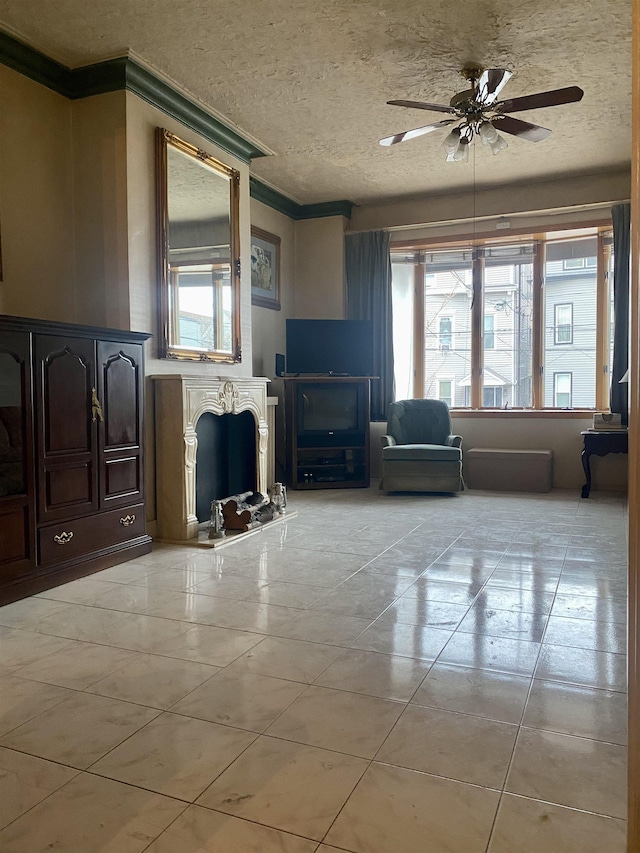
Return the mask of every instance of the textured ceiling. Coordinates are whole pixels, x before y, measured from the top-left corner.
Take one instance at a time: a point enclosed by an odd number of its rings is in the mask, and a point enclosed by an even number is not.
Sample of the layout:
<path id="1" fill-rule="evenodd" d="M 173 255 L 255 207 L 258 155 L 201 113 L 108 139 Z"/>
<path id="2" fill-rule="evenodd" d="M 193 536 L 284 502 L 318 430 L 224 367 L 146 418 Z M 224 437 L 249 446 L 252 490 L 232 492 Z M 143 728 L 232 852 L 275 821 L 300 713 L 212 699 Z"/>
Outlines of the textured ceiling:
<path id="1" fill-rule="evenodd" d="M 346 198 L 360 204 L 405 196 L 459 192 L 471 186 L 486 186 L 626 168 L 630 160 L 631 0 L 323 0 L 99 0 L 1 0 L 0 27 L 71 68 L 130 52 L 273 153 L 252 163 L 253 174 L 303 204 Z M 535 144 L 509 137 L 509 148 L 495 157 L 479 144 L 469 163 L 445 164 L 441 142 L 446 130 L 385 149 L 377 145 L 380 137 L 442 119 L 439 114 L 385 105 L 392 97 L 446 103 L 453 93 L 466 87 L 458 72 L 467 63 L 506 68 L 515 73 L 501 95 L 511 97 L 577 84 L 586 91 L 582 103 L 517 114 L 554 130 L 549 140 Z"/>

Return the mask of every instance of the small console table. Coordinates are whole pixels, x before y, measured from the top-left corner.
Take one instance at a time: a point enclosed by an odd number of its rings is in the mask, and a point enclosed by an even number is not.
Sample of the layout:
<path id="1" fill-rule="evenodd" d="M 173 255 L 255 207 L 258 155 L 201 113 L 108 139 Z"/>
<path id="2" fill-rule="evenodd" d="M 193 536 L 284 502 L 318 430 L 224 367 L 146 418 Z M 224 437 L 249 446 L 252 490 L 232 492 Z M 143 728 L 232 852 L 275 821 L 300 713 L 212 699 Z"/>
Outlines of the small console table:
<path id="1" fill-rule="evenodd" d="M 586 482 L 582 488 L 581 497 L 588 498 L 591 490 L 591 480 L 590 457 L 594 455 L 602 457 L 612 453 L 628 453 L 628 432 L 624 430 L 607 431 L 603 430 L 586 430 L 581 432 L 585 444 L 581 455 L 583 468 L 586 476 Z"/>

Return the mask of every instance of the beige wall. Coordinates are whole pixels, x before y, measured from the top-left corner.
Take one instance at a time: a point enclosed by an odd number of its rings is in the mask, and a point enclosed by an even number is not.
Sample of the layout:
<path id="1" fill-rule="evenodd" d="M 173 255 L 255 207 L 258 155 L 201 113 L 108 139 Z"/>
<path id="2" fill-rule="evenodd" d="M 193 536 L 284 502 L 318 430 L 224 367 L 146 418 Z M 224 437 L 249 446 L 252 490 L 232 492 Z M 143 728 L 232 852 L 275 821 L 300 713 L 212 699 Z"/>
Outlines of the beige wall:
<path id="1" fill-rule="evenodd" d="M 124 93 L 112 93 L 73 102 L 0 65 L 2 128 L 0 139 L 0 203 L 4 280 L 0 287 L 0 312 L 44 319 L 123 328 L 129 328 L 127 281 L 126 165 Z"/>
<path id="2" fill-rule="evenodd" d="M 286 318 L 341 319 L 344 315 L 344 259 L 343 242 L 346 220 L 341 216 L 295 221 L 259 202 L 251 199 L 251 224 L 281 237 L 281 311 L 276 311 L 259 307 L 252 307 L 253 374 L 274 377 L 275 353 L 285 353 Z"/>
<path id="3" fill-rule="evenodd" d="M 485 190 L 479 189 L 474 193 L 462 193 L 437 196 L 426 196 L 415 199 L 354 208 L 349 230 L 357 231 L 384 228 L 402 228 L 392 239 L 410 239 L 416 235 L 411 230 L 426 224 L 443 223 L 442 234 L 469 233 L 468 221 L 475 219 L 477 231 L 482 228 L 481 217 L 501 217 L 531 212 L 538 212 L 528 222 L 540 224 L 540 212 L 554 211 L 548 223 L 590 219 L 594 212 L 580 210 L 584 206 L 601 206 L 609 209 L 612 204 L 630 198 L 630 174 L 627 169 L 619 172 L 585 176 L 577 175 L 552 181 L 523 185 L 511 185 Z M 468 220 L 462 229 L 450 224 L 459 220 Z"/>
<path id="4" fill-rule="evenodd" d="M 280 300 L 281 310 L 277 311 L 272 309 L 256 306 L 251 308 L 252 330 L 253 375 L 273 378 L 275 370 L 275 353 L 285 353 L 285 337 L 286 319 L 294 316 L 295 290 L 296 223 L 288 217 L 251 198 L 251 225 L 280 237 Z"/>
<path id="5" fill-rule="evenodd" d="M 114 92 L 72 102 L 72 132 L 75 248 L 75 272 L 77 284 L 77 316 L 83 323 L 125 329 L 130 328 L 128 272 L 127 168 L 126 155 L 125 92 Z"/>
<path id="6" fill-rule="evenodd" d="M 295 317 L 303 319 L 343 319 L 344 312 L 344 232 L 348 222 L 342 215 L 323 218 L 297 221 L 296 227 Z"/>
<path id="7" fill-rule="evenodd" d="M 551 449 L 553 453 L 553 488 L 579 490 L 585 481 L 584 473 L 581 462 L 582 440 L 581 431 L 592 426 L 592 418 L 578 419 L 567 419 L 554 417 L 516 418 L 509 416 L 501 420 L 497 417 L 455 417 L 455 412 L 452 417 L 452 432 L 463 436 L 463 466 L 464 462 L 464 452 L 476 447 L 514 449 Z M 626 490 L 628 457 L 624 455 L 610 455 L 606 457 L 591 457 L 592 488 L 615 491 Z M 377 423 L 371 425 L 372 477 L 381 476 L 381 451 L 380 436 L 385 433 L 386 423 Z"/>
<path id="8" fill-rule="evenodd" d="M 73 322 L 81 320 L 77 313 L 74 274 L 74 244 L 71 113 L 70 101 L 4 66 L 0 66 L 0 219 L 4 281 L 0 285 L 0 312 L 14 315 Z"/>

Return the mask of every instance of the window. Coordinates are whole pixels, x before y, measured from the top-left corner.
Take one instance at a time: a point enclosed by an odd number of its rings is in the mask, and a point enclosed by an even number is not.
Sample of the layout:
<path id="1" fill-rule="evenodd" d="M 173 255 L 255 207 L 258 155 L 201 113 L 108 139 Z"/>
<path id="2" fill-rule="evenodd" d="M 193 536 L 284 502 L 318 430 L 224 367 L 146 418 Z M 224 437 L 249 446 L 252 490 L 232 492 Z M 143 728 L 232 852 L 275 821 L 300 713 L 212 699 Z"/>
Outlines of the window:
<path id="1" fill-rule="evenodd" d="M 572 404 L 572 373 L 554 373 L 553 377 L 554 389 L 554 406 L 561 408 L 569 408 Z"/>
<path id="2" fill-rule="evenodd" d="M 494 349 L 495 345 L 495 315 L 491 314 L 485 314 L 484 319 L 484 326 L 483 345 L 485 350 Z"/>
<path id="3" fill-rule="evenodd" d="M 177 343 L 182 346 L 198 349 L 231 351 L 232 347 L 232 287 L 229 264 L 223 263 L 199 262 L 190 264 L 172 264 L 170 271 L 170 293 L 173 316 L 173 326 L 179 336 Z"/>
<path id="4" fill-rule="evenodd" d="M 583 269 L 585 266 L 585 259 L 581 257 L 577 258 L 567 258 L 563 260 L 563 269 L 568 270 Z"/>
<path id="5" fill-rule="evenodd" d="M 502 398 L 502 384 L 512 387 L 512 404 L 519 407 L 532 407 L 532 380 L 533 358 L 532 338 L 534 263 L 537 247 L 531 240 L 519 243 L 488 245 L 483 246 L 479 261 L 481 265 L 484 315 L 483 328 L 481 406 L 491 408 L 502 407 L 507 400 Z"/>
<path id="6" fill-rule="evenodd" d="M 483 385 L 483 408 L 501 408 L 509 402 L 507 393 L 503 386 L 487 385 Z M 465 388 L 465 405 L 470 407 L 470 389 L 468 385 Z"/>
<path id="7" fill-rule="evenodd" d="M 614 339 L 615 325 L 615 308 L 613 282 L 614 274 L 614 260 L 613 253 L 609 245 L 605 245 L 605 262 L 606 270 L 605 274 L 607 283 L 608 293 L 608 322 L 605 320 L 609 329 L 609 355 L 606 373 L 608 382 L 613 372 Z"/>
<path id="8" fill-rule="evenodd" d="M 453 337 L 452 333 L 453 329 L 453 319 L 450 317 L 439 317 L 439 348 L 442 350 L 451 350 L 453 347 Z"/>
<path id="9" fill-rule="evenodd" d="M 597 265 L 597 256 L 591 257 L 575 257 L 563 259 L 563 270 L 579 270 L 587 268 L 595 268 Z"/>
<path id="10" fill-rule="evenodd" d="M 436 397 L 438 393 L 438 380 L 443 377 L 451 378 L 454 390 L 458 386 L 457 379 L 469 372 L 471 328 L 471 253 L 445 250 L 420 254 L 420 261 L 415 267 L 415 302 L 414 319 L 416 340 L 424 339 L 424 355 L 422 360 L 415 359 L 413 396 Z M 455 393 L 452 393 L 452 405 L 455 405 Z"/>
<path id="11" fill-rule="evenodd" d="M 554 309 L 555 320 L 554 329 L 554 342 L 556 345 L 565 344 L 571 344 L 573 341 L 573 304 L 555 304 Z"/>
<path id="12" fill-rule="evenodd" d="M 609 397 L 610 327 L 611 302 L 610 273 L 613 263 L 610 230 L 603 226 L 518 236 L 501 237 L 447 243 L 392 245 L 393 288 L 401 287 L 406 300 L 411 298 L 408 269 L 413 271 L 413 306 L 405 316 L 413 327 L 410 363 L 396 366 L 396 382 L 401 370 L 409 383 L 410 396 L 450 398 L 452 407 L 493 408 L 564 408 L 607 409 Z M 406 330 L 398 332 L 406 350 L 409 334 Z"/>
<path id="13" fill-rule="evenodd" d="M 438 399 L 445 402 L 451 408 L 453 404 L 453 384 L 451 380 L 438 380 Z"/>
<path id="14" fill-rule="evenodd" d="M 602 240 L 596 237 L 572 237 L 547 242 L 544 276 L 545 306 L 544 405 L 557 407 L 554 379 L 554 374 L 571 373 L 573 377 L 572 407 L 592 408 L 596 406 L 596 384 L 602 382 L 601 397 L 603 408 L 609 403 L 605 369 L 607 358 L 606 348 L 599 349 L 608 333 L 606 318 L 601 316 L 600 325 L 604 335 L 598 335 L 598 292 L 605 294 L 607 285 L 606 278 L 599 283 L 597 266 L 587 266 L 586 261 L 603 249 Z M 579 272 L 574 269 L 566 269 L 567 260 L 584 262 Z M 607 299 L 601 299 L 602 309 Z"/>
<path id="15" fill-rule="evenodd" d="M 413 341 L 414 323 L 413 319 L 414 301 L 414 258 L 412 254 L 400 259 L 395 260 L 393 271 L 392 307 L 393 329 L 393 348 L 395 371 L 395 387 L 396 399 L 408 399 L 413 397 L 414 352 Z"/>
<path id="16" fill-rule="evenodd" d="M 503 406 L 502 393 L 502 386 L 497 386 L 483 385 L 483 407 L 495 408 L 499 408 Z"/>

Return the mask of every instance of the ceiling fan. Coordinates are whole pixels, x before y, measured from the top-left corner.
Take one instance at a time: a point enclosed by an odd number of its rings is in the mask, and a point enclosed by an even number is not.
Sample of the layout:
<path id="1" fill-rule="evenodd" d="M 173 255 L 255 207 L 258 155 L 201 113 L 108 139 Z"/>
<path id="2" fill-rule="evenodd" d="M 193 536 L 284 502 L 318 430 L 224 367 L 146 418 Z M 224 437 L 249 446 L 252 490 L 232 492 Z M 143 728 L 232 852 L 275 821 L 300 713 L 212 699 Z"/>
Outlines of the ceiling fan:
<path id="1" fill-rule="evenodd" d="M 469 154 L 469 145 L 477 134 L 495 155 L 507 147 L 507 143 L 497 130 L 533 142 L 539 142 L 551 135 L 551 130 L 510 116 L 511 113 L 581 101 L 584 93 L 581 88 L 574 86 L 498 101 L 498 96 L 513 74 L 505 69 L 486 69 L 467 67 L 461 72 L 472 87 L 453 95 L 448 106 L 409 100 L 391 100 L 387 104 L 450 114 L 455 117 L 380 139 L 380 145 L 389 146 L 427 134 L 439 129 L 458 123 L 445 138 L 443 145 L 447 153 L 447 161 L 467 161 Z"/>

